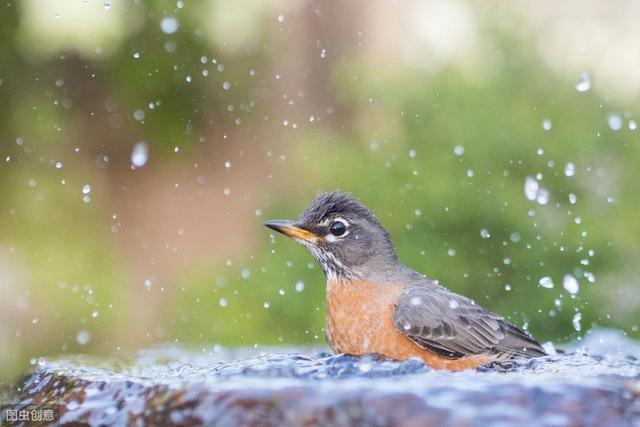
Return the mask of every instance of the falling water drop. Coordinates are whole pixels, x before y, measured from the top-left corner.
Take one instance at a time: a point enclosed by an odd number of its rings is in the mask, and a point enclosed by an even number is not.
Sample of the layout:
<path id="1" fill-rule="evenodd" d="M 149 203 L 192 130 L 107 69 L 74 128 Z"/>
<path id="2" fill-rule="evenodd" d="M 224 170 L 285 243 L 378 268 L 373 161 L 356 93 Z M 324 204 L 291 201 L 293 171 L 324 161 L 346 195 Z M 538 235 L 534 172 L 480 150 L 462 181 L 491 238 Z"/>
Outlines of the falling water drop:
<path id="1" fill-rule="evenodd" d="M 133 111 L 133 117 L 136 121 L 140 121 L 144 120 L 145 116 L 145 114 L 144 110 L 140 109 Z"/>
<path id="2" fill-rule="evenodd" d="M 590 90 L 592 85 L 592 78 L 587 72 L 581 74 L 578 80 L 575 85 L 575 87 L 577 91 L 582 93 L 586 92 Z"/>
<path id="3" fill-rule="evenodd" d="M 143 167 L 147 163 L 149 154 L 148 149 L 148 145 L 144 141 L 140 141 L 134 145 L 131 155 L 131 165 L 135 168 Z"/>
<path id="4" fill-rule="evenodd" d="M 175 33 L 178 29 L 179 27 L 179 23 L 176 18 L 172 17 L 164 17 L 161 21 L 160 26 L 161 30 L 166 34 L 171 34 Z"/>
<path id="5" fill-rule="evenodd" d="M 530 176 L 525 177 L 524 190 L 525 197 L 529 200 L 533 201 L 537 199 L 540 187 L 538 181 L 534 178 Z"/>
<path id="6" fill-rule="evenodd" d="M 548 190 L 544 188 L 540 188 L 538 192 L 538 196 L 536 199 L 537 203 L 542 204 L 540 205 L 545 205 L 549 202 L 550 194 Z"/>
<path id="7" fill-rule="evenodd" d="M 576 312 L 574 316 L 573 315 L 572 324 L 573 326 L 576 331 L 579 332 L 581 331 L 581 325 L 582 315 L 580 312 Z"/>
<path id="8" fill-rule="evenodd" d="M 81 330 L 77 333 L 76 338 L 76 342 L 82 346 L 86 345 L 90 342 L 91 338 L 91 336 L 89 332 L 85 330 Z"/>
<path id="9" fill-rule="evenodd" d="M 580 288 L 579 284 L 577 280 L 573 275 L 569 274 L 565 274 L 563 278 L 563 287 L 568 293 L 572 295 L 572 296 L 577 294 L 578 293 Z"/>
<path id="10" fill-rule="evenodd" d="M 546 276 L 544 277 L 542 277 L 539 281 L 539 285 L 544 288 L 549 289 L 553 288 L 554 286 L 554 284 L 551 278 L 552 277 Z"/>
<path id="11" fill-rule="evenodd" d="M 569 162 L 565 165 L 564 172 L 565 176 L 570 177 L 574 176 L 576 171 L 575 163 Z"/>
<path id="12" fill-rule="evenodd" d="M 612 112 L 607 115 L 607 123 L 610 129 L 614 131 L 618 131 L 622 128 L 623 124 L 623 122 L 622 118 L 618 113 Z"/>

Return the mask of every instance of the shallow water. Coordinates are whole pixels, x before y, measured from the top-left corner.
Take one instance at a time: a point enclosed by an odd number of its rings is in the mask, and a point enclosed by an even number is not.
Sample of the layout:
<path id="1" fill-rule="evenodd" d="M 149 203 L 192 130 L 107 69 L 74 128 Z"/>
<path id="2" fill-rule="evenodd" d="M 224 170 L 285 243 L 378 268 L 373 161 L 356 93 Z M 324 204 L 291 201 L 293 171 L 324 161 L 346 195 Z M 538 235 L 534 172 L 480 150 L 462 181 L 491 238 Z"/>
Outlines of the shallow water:
<path id="1" fill-rule="evenodd" d="M 517 362 L 494 364 L 459 372 L 434 371 L 415 358 L 399 362 L 372 356 L 329 355 L 310 348 L 273 348 L 261 354 L 252 349 L 219 349 L 195 352 L 172 346 L 143 350 L 133 356 L 105 359 L 78 356 L 42 361 L 16 392 L 22 403 L 60 401 L 66 406 L 62 423 L 84 420 L 92 424 L 119 422 L 154 423 L 181 423 L 221 425 L 238 424 L 295 425 L 306 423 L 341 425 L 390 425 L 413 422 L 449 425 L 496 425 L 514 423 L 529 425 L 640 425 L 640 345 L 616 331 L 595 330 L 582 341 L 566 346 L 570 353 Z"/>

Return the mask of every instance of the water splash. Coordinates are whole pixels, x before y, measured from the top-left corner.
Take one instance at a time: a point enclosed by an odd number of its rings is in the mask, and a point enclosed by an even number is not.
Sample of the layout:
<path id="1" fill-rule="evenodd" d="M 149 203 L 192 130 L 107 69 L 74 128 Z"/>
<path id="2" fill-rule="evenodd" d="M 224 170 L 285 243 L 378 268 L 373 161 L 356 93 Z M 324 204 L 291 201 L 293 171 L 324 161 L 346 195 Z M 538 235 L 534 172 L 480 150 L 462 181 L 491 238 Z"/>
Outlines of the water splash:
<path id="1" fill-rule="evenodd" d="M 297 420 L 344 419 L 346 425 L 379 424 L 406 424 L 407 419 L 432 420 L 434 425 L 456 424 L 465 425 L 528 425 L 535 417 L 535 425 L 593 424 L 594 416 L 604 425 L 636 425 L 631 421 L 640 416 L 637 393 L 640 364 L 634 357 L 640 356 L 640 345 L 624 336 L 621 331 L 591 330 L 582 340 L 562 346 L 568 353 L 531 359 L 494 362 L 473 369 L 456 372 L 432 370 L 417 359 L 394 361 L 375 355 L 354 356 L 345 354 L 331 355 L 316 348 L 262 348 L 262 352 L 246 348 L 229 348 L 213 345 L 193 350 L 167 345 L 111 358 L 77 356 L 54 359 L 34 358 L 31 363 L 34 373 L 21 382 L 11 399 L 18 402 L 51 399 L 64 403 L 63 424 L 90 419 L 97 425 L 126 423 L 136 419 L 140 424 L 193 422 L 210 426 L 223 416 L 233 424 L 249 424 L 257 415 L 264 424 L 282 425 L 282 416 Z M 366 413 L 350 408 L 363 408 L 362 401 L 366 401 Z M 545 348 L 552 352 L 554 345 L 546 342 Z"/>

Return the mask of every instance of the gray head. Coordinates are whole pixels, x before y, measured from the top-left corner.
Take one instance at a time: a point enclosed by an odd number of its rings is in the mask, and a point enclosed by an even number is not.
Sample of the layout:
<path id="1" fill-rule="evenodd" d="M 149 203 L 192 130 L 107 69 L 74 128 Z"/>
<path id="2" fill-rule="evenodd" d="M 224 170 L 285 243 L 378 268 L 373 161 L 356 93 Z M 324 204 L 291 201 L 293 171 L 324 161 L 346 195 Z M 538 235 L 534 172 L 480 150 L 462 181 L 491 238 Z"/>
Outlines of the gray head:
<path id="1" fill-rule="evenodd" d="M 388 234 L 374 215 L 351 195 L 335 192 L 319 195 L 304 211 L 297 221 L 269 221 L 264 225 L 294 239 L 308 248 L 321 265 L 328 279 L 343 279 L 373 277 L 383 275 L 398 264 L 395 250 Z"/>

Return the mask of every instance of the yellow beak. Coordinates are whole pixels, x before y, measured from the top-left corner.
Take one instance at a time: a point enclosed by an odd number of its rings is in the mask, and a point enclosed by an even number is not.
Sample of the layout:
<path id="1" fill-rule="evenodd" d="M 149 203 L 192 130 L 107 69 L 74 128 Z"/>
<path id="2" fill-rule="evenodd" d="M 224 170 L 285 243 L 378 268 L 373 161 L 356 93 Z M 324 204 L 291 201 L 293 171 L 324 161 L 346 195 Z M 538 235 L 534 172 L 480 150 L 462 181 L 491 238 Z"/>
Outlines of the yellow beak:
<path id="1" fill-rule="evenodd" d="M 318 239 L 318 236 L 314 233 L 310 231 L 304 229 L 298 226 L 295 222 L 291 221 L 281 220 L 272 220 L 274 221 L 269 221 L 264 224 L 265 226 L 283 234 L 287 236 L 309 242 L 312 242 Z"/>

